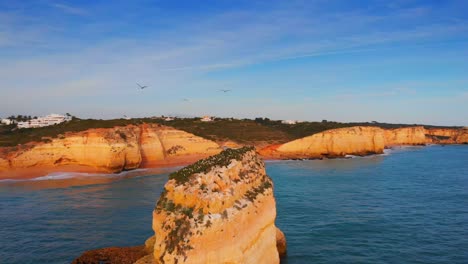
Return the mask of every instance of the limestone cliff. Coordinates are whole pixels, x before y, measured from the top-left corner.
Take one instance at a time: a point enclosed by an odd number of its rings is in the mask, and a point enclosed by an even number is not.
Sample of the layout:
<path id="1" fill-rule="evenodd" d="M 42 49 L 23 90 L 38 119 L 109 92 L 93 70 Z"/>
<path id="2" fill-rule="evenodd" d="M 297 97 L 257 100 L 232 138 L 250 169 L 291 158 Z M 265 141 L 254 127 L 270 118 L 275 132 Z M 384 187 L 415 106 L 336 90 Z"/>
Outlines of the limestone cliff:
<path id="1" fill-rule="evenodd" d="M 428 143 L 447 144 L 468 144 L 468 129 L 426 129 L 421 126 L 392 129 L 384 129 L 376 127 L 352 127 L 329 130 L 279 145 L 271 145 L 259 150 L 260 154 L 267 158 L 288 159 L 309 159 L 331 157 L 343 157 L 346 155 L 362 155 L 382 153 L 384 148 L 401 145 L 424 145 Z"/>
<path id="2" fill-rule="evenodd" d="M 394 129 L 390 129 L 384 130 L 385 136 L 385 146 L 408 145 L 422 145 L 426 144 L 426 130 L 421 126 L 414 127 L 409 127 Z"/>
<path id="3" fill-rule="evenodd" d="M 170 175 L 163 192 L 153 212 L 153 228 L 155 235 L 154 251 L 152 257 L 153 263 L 279 263 L 279 254 L 276 246 L 277 240 L 277 233 L 275 225 L 276 209 L 272 181 L 266 174 L 263 162 L 252 148 L 245 147 L 237 150 L 229 149 L 224 151 L 218 155 L 199 161 L 192 165 Z"/>
<path id="4" fill-rule="evenodd" d="M 344 128 L 329 130 L 296 140 L 280 145 L 264 148 L 259 152 L 266 157 L 279 158 L 312 158 L 335 157 L 341 157 L 347 155 L 365 155 L 369 154 L 382 153 L 385 145 L 385 135 L 382 129 L 375 127 L 350 127 Z"/>
<path id="5" fill-rule="evenodd" d="M 217 143 L 174 128 L 162 126 L 145 124 L 145 125 L 140 126 L 141 132 L 142 166 L 145 167 L 159 165 L 175 164 L 193 162 L 201 158 L 216 154 L 220 152 L 221 148 Z"/>
<path id="6" fill-rule="evenodd" d="M 52 139 L 47 143 L 32 143 L 27 147 L 12 151 L 3 150 L 0 156 L 0 178 L 13 176 L 33 168 L 35 172 L 48 172 L 70 168 L 75 171 L 110 172 L 117 172 L 146 166 L 188 163 L 213 154 L 219 153 L 221 149 L 217 143 L 193 135 L 189 133 L 171 128 L 158 125 L 144 125 L 138 126 L 131 125 L 124 127 L 118 127 L 103 129 L 92 129 L 75 133 L 68 133 L 58 138 Z"/>
<path id="7" fill-rule="evenodd" d="M 454 138 L 454 142 L 457 144 L 468 144 L 468 129 L 460 129 L 458 133 Z"/>
<path id="8" fill-rule="evenodd" d="M 426 130 L 426 143 L 445 144 L 468 144 L 468 129 L 458 129 L 444 128 L 446 129 L 438 128 L 431 128 Z"/>

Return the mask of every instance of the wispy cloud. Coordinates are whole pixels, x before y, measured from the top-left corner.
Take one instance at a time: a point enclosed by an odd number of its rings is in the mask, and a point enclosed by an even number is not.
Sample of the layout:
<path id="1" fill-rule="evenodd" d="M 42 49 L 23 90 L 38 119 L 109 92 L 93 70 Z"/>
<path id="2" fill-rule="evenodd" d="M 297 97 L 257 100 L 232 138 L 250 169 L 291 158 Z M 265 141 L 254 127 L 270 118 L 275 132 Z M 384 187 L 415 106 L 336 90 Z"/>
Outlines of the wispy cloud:
<path id="1" fill-rule="evenodd" d="M 300 5 L 288 1 L 255 8 L 239 8 L 199 15 L 195 14 L 180 17 L 163 11 L 156 16 L 144 4 L 127 2 L 125 19 L 115 14 L 111 6 L 85 7 L 53 2 L 45 7 L 51 12 L 62 11 L 54 21 L 30 22 L 25 14 L 0 26 L 0 45 L 16 48 L 17 53 L 22 54 L 26 51 L 30 56 L 5 56 L 0 59 L 0 90 L 9 87 L 1 92 L 18 103 L 24 102 L 24 94 L 32 94 L 30 105 L 37 105 L 37 101 L 60 97 L 63 102 L 75 104 L 75 97 L 99 98 L 110 107 L 114 101 L 125 105 L 128 99 L 135 94 L 134 83 L 140 81 L 152 85 L 143 98 L 134 98 L 141 108 L 146 102 L 148 110 L 154 105 L 161 104 L 171 98 L 180 103 L 180 93 L 185 97 L 204 97 L 213 98 L 212 91 L 221 86 L 256 96 L 252 101 L 264 97 L 274 97 L 279 91 L 274 89 L 304 87 L 308 80 L 314 91 L 328 89 L 333 92 L 350 93 L 328 87 L 327 78 L 348 80 L 360 92 L 350 95 L 365 100 L 404 95 L 424 95 L 417 89 L 395 83 L 372 88 L 364 87 L 352 75 L 370 69 L 375 65 L 382 66 L 385 61 L 393 60 L 394 65 L 407 63 L 410 59 L 401 57 L 392 58 L 392 52 L 413 48 L 435 47 L 455 41 L 465 41 L 468 30 L 466 18 L 442 19 L 451 13 L 435 10 L 427 6 L 412 8 L 394 7 L 384 12 L 375 12 L 364 7 L 356 9 L 327 11 L 322 2 L 307 1 Z M 304 69 L 285 70 L 273 76 L 266 72 L 253 76 L 251 72 L 234 80 L 216 76 L 253 66 L 276 69 L 295 61 L 320 61 L 325 56 L 337 59 L 332 64 L 314 67 L 304 65 Z M 90 16 L 89 10 L 93 10 L 92 26 L 76 21 L 81 19 L 66 20 L 69 15 Z M 371 54 L 378 54 L 378 59 L 366 65 L 361 58 Z M 146 22 L 157 21 L 162 23 L 158 26 L 145 26 Z M 452 51 L 442 48 L 443 53 L 439 58 Z M 428 56 L 428 60 L 436 61 L 437 57 Z M 198 104 L 200 100 L 191 100 L 191 104 Z M 0 111 L 11 110 L 2 105 Z M 58 29 L 49 29 L 50 25 L 56 25 Z M 305 94 L 314 93 L 303 88 Z M 277 84 L 285 79 L 283 86 Z M 240 94 L 235 100 L 245 97 Z M 377 76 L 367 76 L 373 80 Z M 304 110 L 298 106 L 297 112 Z M 68 22 L 62 24 L 56 20 Z"/>
<path id="2" fill-rule="evenodd" d="M 82 8 L 75 7 L 67 4 L 57 3 L 52 3 L 51 6 L 60 10 L 65 13 L 72 14 L 72 15 L 85 16 L 89 14 L 90 13 L 86 10 Z"/>

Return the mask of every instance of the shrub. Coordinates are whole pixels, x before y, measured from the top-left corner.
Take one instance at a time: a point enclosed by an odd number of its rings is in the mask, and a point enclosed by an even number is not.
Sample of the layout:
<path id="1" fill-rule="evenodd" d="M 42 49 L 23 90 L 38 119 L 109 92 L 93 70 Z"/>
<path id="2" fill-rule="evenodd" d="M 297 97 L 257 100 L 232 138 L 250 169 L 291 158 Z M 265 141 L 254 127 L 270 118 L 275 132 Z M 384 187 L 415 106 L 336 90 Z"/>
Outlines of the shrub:
<path id="1" fill-rule="evenodd" d="M 184 184 L 189 180 L 191 176 L 197 173 L 206 173 L 211 170 L 212 167 L 216 166 L 223 167 L 228 166 L 233 159 L 237 160 L 241 159 L 244 154 L 249 151 L 254 150 L 254 147 L 245 147 L 238 149 L 227 149 L 223 151 L 219 154 L 198 161 L 193 164 L 173 173 L 169 174 L 169 179 L 173 179 L 179 184 Z"/>

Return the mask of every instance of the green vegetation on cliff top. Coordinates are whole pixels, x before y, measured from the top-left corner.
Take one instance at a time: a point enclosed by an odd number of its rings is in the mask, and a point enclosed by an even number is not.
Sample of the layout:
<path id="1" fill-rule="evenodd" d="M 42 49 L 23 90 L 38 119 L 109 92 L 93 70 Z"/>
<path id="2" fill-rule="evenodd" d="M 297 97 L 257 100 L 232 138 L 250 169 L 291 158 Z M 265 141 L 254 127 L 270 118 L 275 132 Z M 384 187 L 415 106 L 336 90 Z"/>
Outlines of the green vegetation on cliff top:
<path id="1" fill-rule="evenodd" d="M 218 154 L 198 161 L 189 166 L 185 167 L 178 171 L 174 172 L 169 175 L 169 179 L 173 179 L 179 184 L 183 184 L 190 180 L 190 176 L 191 176 L 197 173 L 206 173 L 210 171 L 212 167 L 217 166 L 221 167 L 225 167 L 229 165 L 232 160 L 240 160 L 245 153 L 255 149 L 252 147 L 244 147 L 237 149 L 227 149 Z"/>
<path id="2" fill-rule="evenodd" d="M 327 130 L 345 127 L 358 126 L 375 126 L 385 128 L 396 128 L 416 125 L 378 123 L 374 122 L 356 123 L 344 123 L 327 121 L 317 122 L 304 122 L 290 125 L 281 123 L 281 121 L 258 118 L 254 120 L 244 119 L 217 119 L 212 122 L 203 122 L 198 118 L 192 118 L 176 119 L 172 121 L 165 121 L 161 119 L 143 118 L 102 120 L 90 119 L 82 119 L 74 118 L 72 121 L 42 128 L 14 129 L 14 126 L 0 126 L 0 147 L 15 146 L 34 141 L 46 141 L 51 138 L 55 138 L 68 132 L 78 132 L 93 128 L 111 128 L 116 126 L 137 125 L 145 123 L 155 123 L 173 127 L 214 141 L 225 141 L 229 140 L 250 145 L 262 143 L 267 144 L 279 144 Z"/>
<path id="3" fill-rule="evenodd" d="M 4 126 L 0 126 L 0 147 L 11 146 L 15 146 L 19 144 L 23 144 L 34 141 L 46 141 L 51 138 L 55 138 L 65 134 L 67 132 L 79 132 L 94 128 L 111 128 L 117 126 L 124 126 L 132 124 L 136 125 L 144 123 L 155 123 L 154 120 L 148 118 L 142 119 L 129 119 L 131 120 L 123 119 L 104 120 L 88 119 L 83 119 L 73 118 L 73 120 L 59 124 L 45 127 L 16 129 L 14 125 Z"/>

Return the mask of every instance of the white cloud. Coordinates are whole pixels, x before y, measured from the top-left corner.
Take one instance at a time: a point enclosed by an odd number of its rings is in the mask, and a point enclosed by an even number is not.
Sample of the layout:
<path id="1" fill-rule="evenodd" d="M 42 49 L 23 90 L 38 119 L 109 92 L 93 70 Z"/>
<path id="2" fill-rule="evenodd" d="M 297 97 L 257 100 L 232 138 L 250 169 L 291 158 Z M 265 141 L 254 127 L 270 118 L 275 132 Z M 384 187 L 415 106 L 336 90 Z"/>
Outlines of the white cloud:
<path id="1" fill-rule="evenodd" d="M 82 16 L 85 16 L 89 14 L 87 10 L 69 5 L 67 4 L 56 3 L 52 3 L 51 6 L 60 10 L 65 13 Z"/>
<path id="2" fill-rule="evenodd" d="M 210 79 L 205 73 L 253 65 L 328 55 L 341 55 L 374 51 L 388 52 L 395 44 L 412 46 L 417 41 L 427 46 L 468 31 L 466 21 L 427 23 L 412 23 L 417 19 L 423 19 L 431 14 L 431 10 L 426 8 L 414 9 L 396 9 L 386 15 L 376 15 L 363 10 L 349 12 L 325 13 L 318 11 L 316 6 L 301 8 L 293 5 L 259 11 L 247 10 L 225 13 L 170 23 L 167 28 L 146 28 L 143 38 L 119 34 L 112 39 L 102 40 L 86 39 L 88 30 L 73 32 L 83 37 L 83 42 L 52 33 L 48 25 L 21 22 L 22 17 L 18 17 L 14 22 L 10 21 L 7 27 L 0 25 L 0 44 L 19 47 L 32 52 L 38 47 L 32 40 L 47 45 L 48 49 L 26 58 L 0 58 L 0 87 L 3 96 L 8 96 L 13 103 L 8 106 L 0 105 L 0 112 L 12 109 L 17 112 L 25 100 L 24 94 L 30 95 L 31 110 L 43 100 L 57 97 L 79 109 L 77 97 L 112 98 L 103 102 L 111 112 L 118 108 L 113 102 L 135 99 L 134 106 L 149 112 L 152 107 L 172 100 L 179 102 L 182 97 L 203 98 L 220 86 L 247 91 L 255 89 L 233 83 Z M 363 98 L 392 96 L 400 94 L 414 95 L 417 89 L 405 85 L 388 87 L 377 87 L 375 92 L 350 95 Z M 53 7 L 65 13 L 82 16 L 90 14 L 87 10 L 65 4 L 52 3 Z M 151 86 L 143 98 L 134 93 L 134 83 L 140 81 Z M 232 112 L 236 103 L 231 103 L 223 112 Z M 406 24 L 406 27 L 385 27 L 393 23 Z M 56 31 L 67 33 L 69 29 L 64 26 Z M 113 25 L 96 24 L 96 27 L 109 28 Z M 244 109 L 245 114 L 254 107 L 253 103 Z M 297 106 L 296 113 L 308 108 L 304 106 Z M 74 44 L 72 51 L 59 52 Z M 168 102 L 169 111 L 177 111 Z M 199 100 L 193 100 L 193 104 L 198 104 Z M 203 113 L 209 108 L 201 108 Z M 196 111 L 187 107 L 187 111 Z M 331 65 L 337 68 L 342 65 Z"/>

